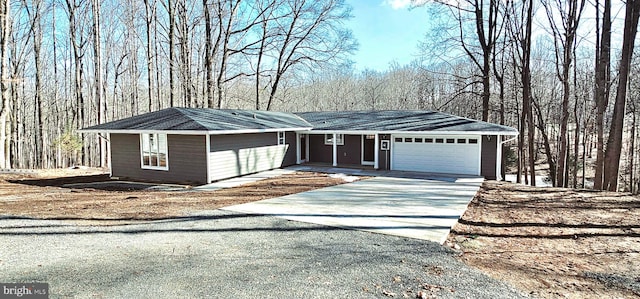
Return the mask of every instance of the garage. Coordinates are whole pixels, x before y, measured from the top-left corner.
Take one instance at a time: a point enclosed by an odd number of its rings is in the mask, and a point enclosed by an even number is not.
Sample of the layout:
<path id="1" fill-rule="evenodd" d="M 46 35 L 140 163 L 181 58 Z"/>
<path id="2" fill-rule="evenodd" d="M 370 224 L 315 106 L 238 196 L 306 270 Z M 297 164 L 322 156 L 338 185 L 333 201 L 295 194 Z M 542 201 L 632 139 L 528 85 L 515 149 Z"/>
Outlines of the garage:
<path id="1" fill-rule="evenodd" d="M 437 135 L 393 135 L 391 152 L 392 152 L 391 168 L 394 170 L 409 171 L 479 175 L 481 166 L 480 161 L 480 136 L 457 136 L 453 135 L 449 136 Z"/>

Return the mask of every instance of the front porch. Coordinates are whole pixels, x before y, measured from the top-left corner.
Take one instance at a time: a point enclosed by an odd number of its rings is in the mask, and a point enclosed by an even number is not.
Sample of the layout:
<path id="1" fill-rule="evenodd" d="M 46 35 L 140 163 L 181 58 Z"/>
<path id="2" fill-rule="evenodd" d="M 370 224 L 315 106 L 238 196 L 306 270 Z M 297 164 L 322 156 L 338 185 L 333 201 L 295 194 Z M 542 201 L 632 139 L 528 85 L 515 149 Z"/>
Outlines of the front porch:
<path id="1" fill-rule="evenodd" d="M 382 134 L 342 134 L 334 132 L 330 133 L 323 132 L 319 133 L 312 133 L 306 132 L 296 134 L 297 160 L 297 164 L 310 163 L 318 163 L 335 167 L 362 168 L 378 170 L 379 169 L 389 169 L 390 165 L 389 148 L 389 142 L 390 136 Z"/>

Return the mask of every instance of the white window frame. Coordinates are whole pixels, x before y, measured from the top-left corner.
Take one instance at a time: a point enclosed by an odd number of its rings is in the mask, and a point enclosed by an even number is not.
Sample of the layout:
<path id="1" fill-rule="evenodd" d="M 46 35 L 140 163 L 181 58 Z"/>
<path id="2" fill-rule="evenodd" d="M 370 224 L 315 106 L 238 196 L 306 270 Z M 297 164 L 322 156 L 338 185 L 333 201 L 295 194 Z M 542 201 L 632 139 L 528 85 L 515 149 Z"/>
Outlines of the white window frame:
<path id="1" fill-rule="evenodd" d="M 167 134 L 151 133 L 141 133 L 140 136 L 140 163 L 142 169 L 163 170 L 169 170 L 168 151 L 168 143 Z M 157 165 L 149 165 L 145 164 L 145 148 L 147 144 L 150 147 L 148 151 L 150 156 L 155 154 L 156 161 L 160 161 L 160 155 L 164 154 L 165 166 Z M 151 146 L 151 139 L 157 140 L 155 146 Z M 164 143 L 160 142 L 160 139 L 164 139 Z"/>
<path id="2" fill-rule="evenodd" d="M 277 132 L 278 138 L 278 145 L 284 145 L 286 142 L 286 135 L 284 131 L 280 131 L 282 132 Z"/>
<path id="3" fill-rule="evenodd" d="M 333 140 L 333 134 L 325 134 L 324 137 L 324 144 L 327 145 L 332 145 L 333 143 L 332 138 Z M 344 145 L 344 135 L 342 134 L 336 134 L 337 141 L 336 142 L 337 145 Z"/>

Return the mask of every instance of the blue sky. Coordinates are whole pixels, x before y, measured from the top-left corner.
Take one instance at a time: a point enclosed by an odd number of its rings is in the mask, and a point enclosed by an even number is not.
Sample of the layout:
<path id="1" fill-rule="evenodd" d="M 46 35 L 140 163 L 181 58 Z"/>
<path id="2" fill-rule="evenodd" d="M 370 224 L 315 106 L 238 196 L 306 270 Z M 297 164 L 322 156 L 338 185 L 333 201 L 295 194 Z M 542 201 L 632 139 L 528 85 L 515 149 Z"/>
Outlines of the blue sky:
<path id="1" fill-rule="evenodd" d="M 361 70 L 367 68 L 382 71 L 388 69 L 390 63 L 396 61 L 402 65 L 409 63 L 416 58 L 418 43 L 423 37 L 428 25 L 428 18 L 426 10 L 420 7 L 409 10 L 410 0 L 346 0 L 353 8 L 352 12 L 354 16 L 347 24 L 352 30 L 355 37 L 359 43 L 359 48 L 353 58 L 356 64 L 356 69 Z"/>

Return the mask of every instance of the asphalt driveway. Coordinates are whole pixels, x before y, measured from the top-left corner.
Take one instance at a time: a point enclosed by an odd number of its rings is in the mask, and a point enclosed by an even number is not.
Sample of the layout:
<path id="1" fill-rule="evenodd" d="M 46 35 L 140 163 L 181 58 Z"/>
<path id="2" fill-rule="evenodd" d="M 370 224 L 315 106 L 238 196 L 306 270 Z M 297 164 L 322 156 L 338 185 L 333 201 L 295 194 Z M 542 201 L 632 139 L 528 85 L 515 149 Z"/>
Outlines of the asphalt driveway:
<path id="1" fill-rule="evenodd" d="M 522 294 L 511 287 L 457 261 L 454 252 L 433 242 L 292 221 L 274 217 L 219 211 L 163 220 L 97 226 L 84 222 L 50 221 L 26 219 L 0 215 L 0 282 L 44 282 L 50 285 L 50 298 L 415 298 L 421 291 L 428 298 L 525 298 Z"/>
<path id="2" fill-rule="evenodd" d="M 406 178 L 381 176 L 346 184 L 255 202 L 223 208 L 230 211 L 252 214 L 262 214 L 305 222 L 419 239 L 443 243 L 452 227 L 464 212 L 478 190 L 482 182 L 482 178 L 456 178 L 451 176 L 446 179 Z"/>

